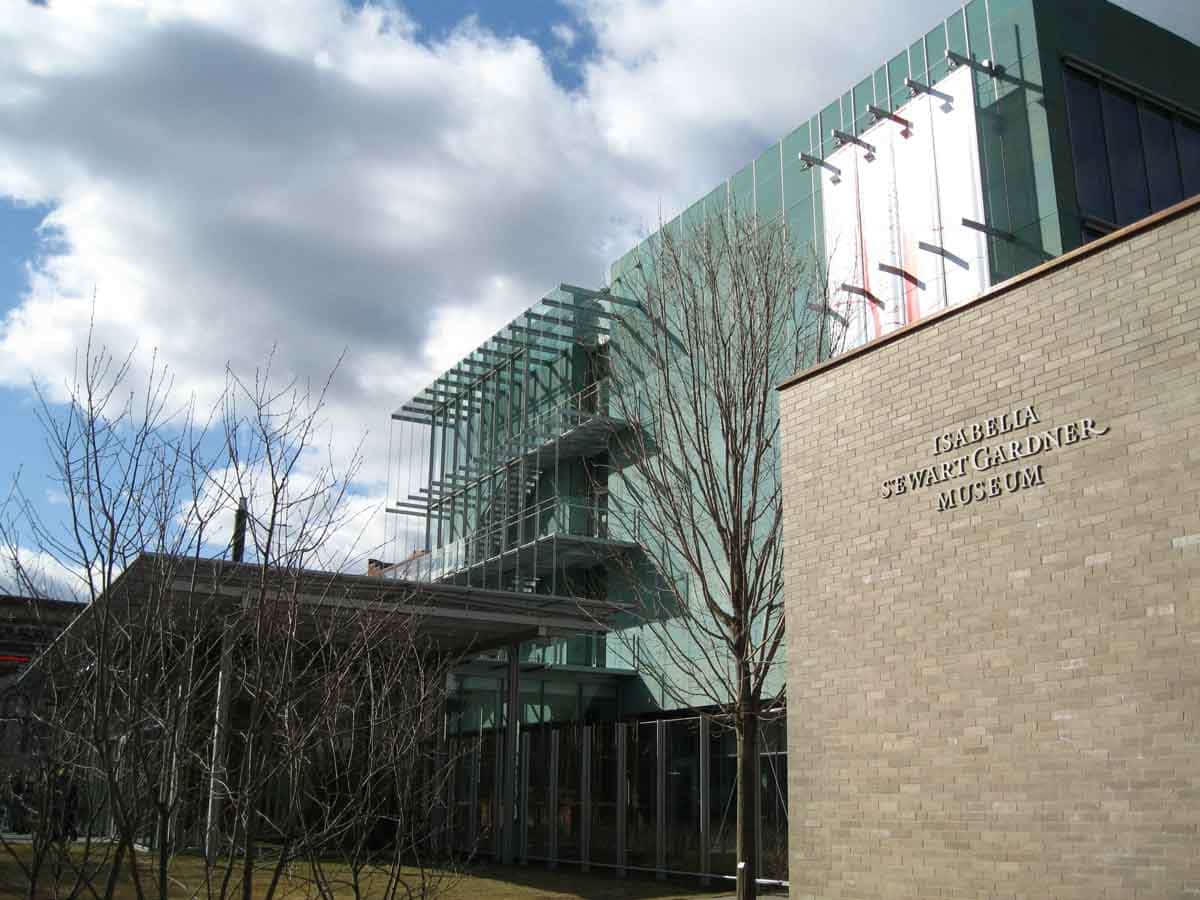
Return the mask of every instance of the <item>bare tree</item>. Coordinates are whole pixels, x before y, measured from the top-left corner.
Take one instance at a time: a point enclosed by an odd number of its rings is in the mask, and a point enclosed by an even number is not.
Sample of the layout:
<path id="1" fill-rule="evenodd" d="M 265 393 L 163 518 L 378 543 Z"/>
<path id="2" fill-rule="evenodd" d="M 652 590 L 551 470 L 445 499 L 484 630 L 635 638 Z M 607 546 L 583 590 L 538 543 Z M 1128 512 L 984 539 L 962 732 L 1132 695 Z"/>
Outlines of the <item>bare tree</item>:
<path id="1" fill-rule="evenodd" d="M 732 214 L 710 218 L 682 238 L 664 227 L 652 250 L 612 286 L 613 294 L 638 303 L 637 313 L 621 307 L 621 327 L 611 343 L 614 412 L 633 426 L 619 436 L 609 481 L 614 499 L 608 514 L 642 545 L 646 559 L 632 563 L 625 579 L 641 600 L 641 621 L 662 655 L 640 654 L 639 659 L 683 705 L 708 705 L 735 729 L 737 742 L 737 897 L 756 896 L 756 769 L 760 720 L 782 694 L 782 678 L 770 678 L 784 638 L 779 421 L 775 388 L 784 378 L 834 348 L 841 339 L 840 319 L 830 313 L 821 269 L 805 259 L 782 226 Z"/>
<path id="2" fill-rule="evenodd" d="M 320 445 L 327 386 L 274 385 L 269 365 L 246 382 L 230 372 L 225 391 L 207 416 L 191 401 L 175 405 L 170 377 L 157 363 L 133 391 L 134 367 L 88 342 L 62 404 L 43 396 L 41 418 L 67 517 L 49 522 L 17 491 L 0 522 L 7 567 L 26 594 L 48 593 L 33 559 L 49 560 L 80 599 L 84 611 L 24 677 L 35 682 L 35 752 L 20 774 L 28 783 L 20 798 L 32 821 L 32 844 L 0 843 L 24 875 L 27 895 L 107 900 L 131 887 L 138 899 L 174 896 L 269 899 L 302 881 L 323 898 L 349 886 L 355 895 L 435 897 L 455 874 L 441 854 L 438 831 L 449 759 L 438 749 L 446 676 L 455 659 L 427 640 L 406 594 L 382 579 L 347 578 L 336 572 L 349 558 L 334 539 L 359 525 L 348 499 L 359 461 L 357 449 L 343 465 L 330 447 Z M 247 540 L 236 539 L 235 562 L 225 559 L 235 507 Z"/>

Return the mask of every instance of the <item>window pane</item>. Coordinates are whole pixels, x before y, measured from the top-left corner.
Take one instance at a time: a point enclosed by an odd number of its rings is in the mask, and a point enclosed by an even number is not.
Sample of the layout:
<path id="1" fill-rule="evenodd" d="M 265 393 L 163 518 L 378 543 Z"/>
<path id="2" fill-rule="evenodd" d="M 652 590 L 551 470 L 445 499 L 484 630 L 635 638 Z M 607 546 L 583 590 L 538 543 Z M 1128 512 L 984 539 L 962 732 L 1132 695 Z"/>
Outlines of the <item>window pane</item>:
<path id="1" fill-rule="evenodd" d="M 1101 91 L 1106 140 L 1108 149 L 1117 224 L 1124 225 L 1148 215 L 1150 210 L 1144 155 L 1142 148 L 1136 102 L 1133 97 L 1106 85 Z"/>
<path id="2" fill-rule="evenodd" d="M 887 73 L 885 67 L 881 67 L 873 74 L 874 87 L 875 105 L 887 109 L 891 110 L 888 87 Z"/>
<path id="3" fill-rule="evenodd" d="M 967 52 L 967 44 L 963 13 L 959 10 L 946 19 L 946 29 L 949 50 L 950 49 L 964 56 Z"/>
<path id="4" fill-rule="evenodd" d="M 904 83 L 909 74 L 907 52 L 903 52 L 888 62 L 888 72 L 891 90 L 891 109 L 895 110 L 905 103 L 909 96 L 909 92 Z"/>
<path id="5" fill-rule="evenodd" d="M 754 182 L 752 165 L 747 165 L 730 179 L 730 204 L 732 208 L 744 214 L 753 213 L 754 199 Z"/>
<path id="6" fill-rule="evenodd" d="M 1079 208 L 1083 215 L 1097 217 L 1110 222 L 1115 219 L 1111 187 L 1105 150 L 1103 122 L 1101 116 L 1099 91 L 1094 79 L 1068 68 L 1064 70 L 1068 112 L 1068 121 L 1075 171 Z"/>
<path id="7" fill-rule="evenodd" d="M 914 78 L 927 82 L 929 81 L 927 70 L 924 41 L 920 40 L 911 45 L 909 52 L 910 66 L 910 70 Z"/>
<path id="8" fill-rule="evenodd" d="M 925 40 L 927 48 L 929 75 L 930 81 L 935 83 L 948 74 L 948 67 L 945 59 L 946 41 L 946 33 L 944 25 L 939 25 L 926 35 Z"/>
<path id="9" fill-rule="evenodd" d="M 1176 137 L 1183 179 L 1184 193 L 1187 197 L 1200 193 L 1200 128 L 1189 122 L 1177 119 L 1175 123 Z"/>
<path id="10" fill-rule="evenodd" d="M 1183 190 L 1171 121 L 1165 111 L 1145 103 L 1141 109 L 1142 134 L 1146 156 L 1151 205 L 1153 209 L 1160 210 L 1183 199 Z"/>
<path id="11" fill-rule="evenodd" d="M 854 121 L 854 134 L 860 134 L 870 127 L 873 122 L 873 118 L 867 110 L 867 106 L 874 103 L 874 88 L 872 78 L 868 77 L 859 83 L 853 90 L 853 102 L 852 106 Z"/>

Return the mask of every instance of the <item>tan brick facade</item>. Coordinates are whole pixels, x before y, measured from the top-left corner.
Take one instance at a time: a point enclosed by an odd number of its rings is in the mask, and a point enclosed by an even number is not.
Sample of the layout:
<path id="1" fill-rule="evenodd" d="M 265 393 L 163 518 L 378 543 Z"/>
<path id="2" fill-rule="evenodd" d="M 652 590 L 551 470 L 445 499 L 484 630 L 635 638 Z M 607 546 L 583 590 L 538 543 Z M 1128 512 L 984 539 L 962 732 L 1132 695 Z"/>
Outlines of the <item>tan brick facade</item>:
<path id="1" fill-rule="evenodd" d="M 995 289 L 978 300 L 795 379 L 783 389 L 789 687 L 790 869 L 791 897 L 1171 897 L 1200 896 L 1200 202 L 1192 201 Z"/>

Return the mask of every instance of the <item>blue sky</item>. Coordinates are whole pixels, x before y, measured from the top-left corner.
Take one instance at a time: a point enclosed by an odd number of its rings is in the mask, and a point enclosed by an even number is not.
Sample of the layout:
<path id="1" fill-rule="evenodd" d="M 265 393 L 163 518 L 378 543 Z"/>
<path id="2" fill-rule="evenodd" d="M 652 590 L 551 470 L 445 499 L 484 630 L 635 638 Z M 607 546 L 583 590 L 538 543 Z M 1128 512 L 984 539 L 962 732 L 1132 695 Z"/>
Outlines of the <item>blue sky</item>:
<path id="1" fill-rule="evenodd" d="M 136 345 L 135 374 L 144 374 L 153 352 L 173 370 L 178 392 L 210 403 L 223 385 L 225 366 L 250 374 L 274 348 L 276 372 L 317 382 L 347 352 L 329 398 L 328 427 L 341 447 L 362 444 L 365 457 L 355 496 L 382 505 L 390 467 L 388 413 L 438 372 L 560 281 L 602 285 L 608 265 L 658 222 L 708 190 L 888 56 L 959 6 L 954 0 L 859 0 L 843 4 L 701 2 L 697 0 L 421 0 L 402 5 L 346 7 L 341 0 L 143 0 L 79 0 L 41 5 L 9 4 L 0 26 L 0 469 L 7 479 L 21 466 L 30 496 L 45 504 L 46 470 L 29 384 L 36 377 L 57 399 L 93 313 L 98 340 L 122 354 Z M 1129 8 L 1198 40 L 1195 0 L 1123 0 Z M 53 214 L 54 244 L 43 244 L 37 229 Z M 367 542 L 382 540 L 383 525 L 375 523 Z"/>

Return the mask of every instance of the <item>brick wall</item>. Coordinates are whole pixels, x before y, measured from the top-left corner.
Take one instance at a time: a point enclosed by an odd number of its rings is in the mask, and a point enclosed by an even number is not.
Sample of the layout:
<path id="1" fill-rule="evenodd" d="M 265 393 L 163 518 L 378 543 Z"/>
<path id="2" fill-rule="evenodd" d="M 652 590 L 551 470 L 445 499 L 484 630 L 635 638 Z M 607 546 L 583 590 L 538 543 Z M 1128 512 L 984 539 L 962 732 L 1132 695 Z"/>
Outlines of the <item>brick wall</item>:
<path id="1" fill-rule="evenodd" d="M 789 687 L 790 871 L 791 897 L 1200 897 L 1200 209 L 1193 201 L 1040 268 L 971 303 L 792 381 L 783 391 Z"/>

